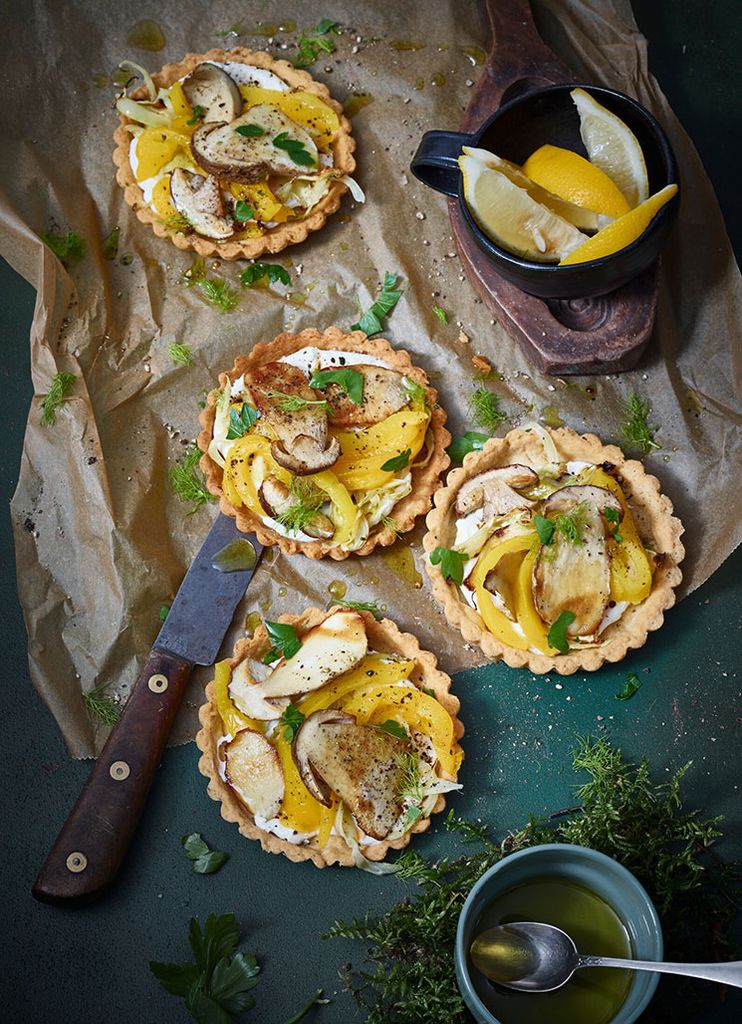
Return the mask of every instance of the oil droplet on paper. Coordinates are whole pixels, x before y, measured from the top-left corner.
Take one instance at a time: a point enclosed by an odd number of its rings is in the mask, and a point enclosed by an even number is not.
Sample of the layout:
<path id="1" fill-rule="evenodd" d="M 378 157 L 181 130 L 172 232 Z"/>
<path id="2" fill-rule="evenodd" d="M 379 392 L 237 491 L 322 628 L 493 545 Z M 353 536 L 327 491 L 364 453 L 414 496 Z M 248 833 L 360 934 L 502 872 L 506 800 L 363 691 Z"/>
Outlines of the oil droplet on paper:
<path id="1" fill-rule="evenodd" d="M 278 595 L 280 598 L 284 598 L 288 595 L 288 590 L 285 586 L 281 586 L 278 591 Z"/>
<path id="2" fill-rule="evenodd" d="M 152 52 L 159 52 L 165 47 L 165 37 L 162 28 L 154 20 L 144 19 L 134 24 L 128 33 L 127 42 L 131 46 Z"/>
<path id="3" fill-rule="evenodd" d="M 250 612 L 246 618 L 245 623 L 245 629 L 249 637 L 252 637 L 259 626 L 261 625 L 262 621 L 261 615 L 257 612 Z"/>
<path id="4" fill-rule="evenodd" d="M 551 405 L 547 405 L 542 410 L 539 417 L 539 421 L 545 425 L 553 429 L 557 429 L 564 426 L 564 422 L 560 416 L 555 406 Z"/>
<path id="5" fill-rule="evenodd" d="M 328 585 L 327 589 L 330 596 L 336 600 L 342 600 L 345 596 L 347 592 L 347 586 L 342 580 L 334 580 Z"/>
<path id="6" fill-rule="evenodd" d="M 396 39 L 390 41 L 390 47 L 399 52 L 417 51 L 427 47 L 425 42 L 406 40 Z"/>
<path id="7" fill-rule="evenodd" d="M 422 587 L 423 580 L 416 568 L 411 550 L 402 543 L 397 543 L 393 548 L 384 551 L 382 558 L 391 571 L 407 583 L 417 589 Z"/>
<path id="8" fill-rule="evenodd" d="M 351 118 L 356 115 L 359 111 L 374 101 L 371 93 L 352 93 L 343 103 L 343 112 L 347 117 Z"/>
<path id="9" fill-rule="evenodd" d="M 253 544 L 245 538 L 238 538 L 229 543 L 212 558 L 212 567 L 218 571 L 227 573 L 238 571 L 245 571 L 253 569 L 257 562 L 257 555 Z"/>
<path id="10" fill-rule="evenodd" d="M 484 64 L 486 57 L 484 50 L 475 46 L 468 46 L 462 48 L 463 53 L 466 55 L 474 66 L 480 66 Z"/>
<path id="11" fill-rule="evenodd" d="M 441 73 L 436 73 L 431 77 L 431 82 L 434 86 L 441 87 L 446 84 L 446 77 Z"/>

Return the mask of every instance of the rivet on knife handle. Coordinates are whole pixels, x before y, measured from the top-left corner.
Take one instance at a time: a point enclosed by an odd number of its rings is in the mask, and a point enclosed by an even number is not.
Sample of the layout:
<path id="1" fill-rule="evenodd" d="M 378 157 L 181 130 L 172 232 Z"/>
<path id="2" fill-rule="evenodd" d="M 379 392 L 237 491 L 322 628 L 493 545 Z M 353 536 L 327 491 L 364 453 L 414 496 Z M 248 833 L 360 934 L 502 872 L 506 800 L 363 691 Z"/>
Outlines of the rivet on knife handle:
<path id="1" fill-rule="evenodd" d="M 113 879 L 132 839 L 192 667 L 191 663 L 165 652 L 153 650 L 139 675 L 119 721 L 110 736 L 33 886 L 32 893 L 38 900 L 72 906 L 95 899 Z"/>

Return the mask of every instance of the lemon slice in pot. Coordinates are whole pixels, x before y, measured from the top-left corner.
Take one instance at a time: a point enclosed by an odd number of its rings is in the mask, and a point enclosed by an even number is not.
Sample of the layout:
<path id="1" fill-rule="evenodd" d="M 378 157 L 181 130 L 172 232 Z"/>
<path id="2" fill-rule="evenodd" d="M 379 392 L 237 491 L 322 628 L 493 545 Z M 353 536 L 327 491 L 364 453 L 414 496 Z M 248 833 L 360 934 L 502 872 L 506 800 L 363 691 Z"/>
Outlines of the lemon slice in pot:
<path id="1" fill-rule="evenodd" d="M 674 197 L 678 190 L 676 183 L 667 186 L 630 212 L 614 221 L 561 260 L 560 265 L 572 265 L 599 259 L 612 254 L 626 247 L 639 238 L 662 207 Z"/>
<path id="2" fill-rule="evenodd" d="M 649 193 L 648 175 L 642 150 L 634 134 L 622 120 L 599 103 L 585 90 L 578 88 L 570 92 L 580 117 L 580 134 L 591 162 L 608 175 L 617 186 L 632 209 L 647 200 Z"/>
<path id="3" fill-rule="evenodd" d="M 522 166 L 525 174 L 543 188 L 572 203 L 611 217 L 620 217 L 631 208 L 618 187 L 604 171 L 573 151 L 550 145 L 544 145 L 534 152 Z"/>
<path id="4" fill-rule="evenodd" d="M 523 258 L 537 262 L 559 262 L 589 239 L 570 223 L 533 199 L 526 190 L 513 183 L 505 174 L 488 166 L 471 156 L 463 155 L 458 161 L 463 177 L 465 199 L 472 215 L 483 232 L 498 245 Z"/>
<path id="5" fill-rule="evenodd" d="M 583 231 L 593 233 L 605 224 L 601 222 L 607 219 L 586 208 L 578 206 L 563 199 L 538 185 L 529 178 L 518 165 L 484 149 L 464 146 L 463 153 L 502 173 L 514 184 L 525 189 L 532 198 Z"/>

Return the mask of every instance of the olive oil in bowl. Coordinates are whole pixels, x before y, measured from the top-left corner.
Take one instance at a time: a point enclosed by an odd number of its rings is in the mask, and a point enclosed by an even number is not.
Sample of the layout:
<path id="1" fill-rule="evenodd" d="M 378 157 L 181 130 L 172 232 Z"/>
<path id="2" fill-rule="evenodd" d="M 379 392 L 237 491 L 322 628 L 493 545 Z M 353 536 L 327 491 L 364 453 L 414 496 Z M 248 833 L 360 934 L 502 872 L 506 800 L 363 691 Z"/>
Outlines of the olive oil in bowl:
<path id="1" fill-rule="evenodd" d="M 475 936 L 495 927 L 518 921 L 538 921 L 560 927 L 572 938 L 581 953 L 628 958 L 633 956 L 629 935 L 622 921 L 610 905 L 595 893 L 566 877 L 553 876 L 534 879 L 505 891 L 485 907 L 474 930 Z M 481 1001 L 497 1020 L 506 1024 L 607 1024 L 615 1017 L 627 996 L 632 978 L 630 970 L 604 968 L 579 971 L 560 989 L 545 993 L 517 992 L 492 982 L 479 971 L 470 959 L 471 980 Z M 504 973 L 516 965 L 503 964 Z"/>

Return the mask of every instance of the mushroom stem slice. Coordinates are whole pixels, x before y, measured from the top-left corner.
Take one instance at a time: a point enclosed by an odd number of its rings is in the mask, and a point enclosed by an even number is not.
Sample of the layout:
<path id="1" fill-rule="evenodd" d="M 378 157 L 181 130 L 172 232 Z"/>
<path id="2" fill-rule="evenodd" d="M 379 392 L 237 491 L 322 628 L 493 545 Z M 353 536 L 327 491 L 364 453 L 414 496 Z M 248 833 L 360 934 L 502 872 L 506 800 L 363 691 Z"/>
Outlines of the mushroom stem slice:
<path id="1" fill-rule="evenodd" d="M 300 775 L 312 795 L 327 806 L 331 805 L 332 792 L 346 805 L 365 834 L 382 841 L 393 830 L 401 812 L 402 755 L 406 749 L 406 742 L 371 726 L 358 724 L 353 716 L 333 710 L 320 710 L 308 716 L 297 731 L 292 746 L 292 754 Z"/>
<path id="2" fill-rule="evenodd" d="M 301 636 L 302 647 L 291 658 L 281 660 L 274 668 L 261 686 L 262 694 L 267 698 L 303 694 L 317 689 L 331 680 L 355 667 L 367 653 L 368 643 L 363 619 L 356 611 L 345 610 L 332 613 L 321 623 Z"/>
<path id="3" fill-rule="evenodd" d="M 273 721 L 279 718 L 289 702 L 285 697 L 267 701 L 262 688 L 265 682 L 257 682 L 253 677 L 247 661 L 243 661 L 234 670 L 229 686 L 229 692 L 235 704 L 242 713 L 255 720 L 262 721 Z"/>
<path id="4" fill-rule="evenodd" d="M 193 108 L 200 107 L 202 122 L 230 122 L 238 116 L 242 107 L 242 98 L 238 85 L 225 70 L 210 62 L 201 62 L 183 82 L 183 90 L 187 100 Z"/>
<path id="5" fill-rule="evenodd" d="M 268 515 L 277 520 L 297 505 L 299 500 L 284 483 L 273 476 L 267 476 L 260 486 L 258 494 L 261 505 Z M 309 536 L 319 539 L 331 539 L 335 532 L 335 525 L 329 517 L 317 509 L 302 527 L 302 531 Z"/>
<path id="6" fill-rule="evenodd" d="M 265 737 L 249 729 L 244 729 L 223 747 L 226 780 L 252 814 L 267 819 L 275 818 L 279 812 L 285 791 L 285 783 L 278 753 Z"/>
<path id="7" fill-rule="evenodd" d="M 293 474 L 300 476 L 310 475 L 330 468 L 339 458 L 342 450 L 337 437 L 332 437 L 324 448 L 316 437 L 301 434 L 294 437 L 291 442 L 290 447 L 280 441 L 274 441 L 271 445 L 271 453 L 276 462 Z"/>
<path id="8" fill-rule="evenodd" d="M 456 513 L 461 516 L 466 515 L 481 507 L 485 518 L 504 515 L 521 508 L 528 509 L 534 507 L 534 502 L 520 494 L 516 489 L 538 484 L 538 475 L 532 468 L 518 464 L 513 464 L 484 472 L 465 482 L 459 490 L 456 499 Z"/>
<path id="9" fill-rule="evenodd" d="M 340 385 L 333 383 L 328 385 L 322 392 L 331 407 L 332 426 L 341 427 L 357 426 L 362 427 L 373 425 L 380 422 L 409 404 L 410 397 L 403 385 L 403 375 L 395 370 L 375 365 L 365 364 L 353 364 L 351 369 L 362 374 L 363 378 L 362 400 L 360 404 L 354 403 L 346 394 Z"/>
<path id="10" fill-rule="evenodd" d="M 197 233 L 218 240 L 225 239 L 234 234 L 234 223 L 225 216 L 224 204 L 219 184 L 216 178 L 210 176 L 205 178 L 197 174 L 191 174 L 182 168 L 177 168 L 171 173 L 170 184 L 171 196 L 175 207 Z"/>

